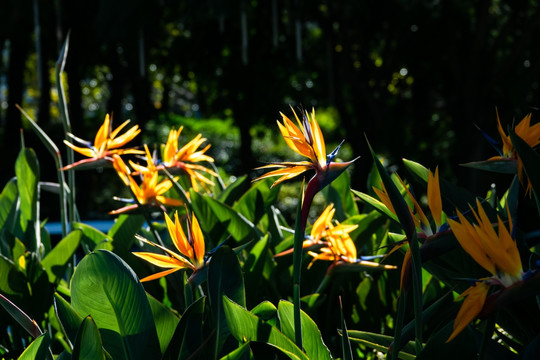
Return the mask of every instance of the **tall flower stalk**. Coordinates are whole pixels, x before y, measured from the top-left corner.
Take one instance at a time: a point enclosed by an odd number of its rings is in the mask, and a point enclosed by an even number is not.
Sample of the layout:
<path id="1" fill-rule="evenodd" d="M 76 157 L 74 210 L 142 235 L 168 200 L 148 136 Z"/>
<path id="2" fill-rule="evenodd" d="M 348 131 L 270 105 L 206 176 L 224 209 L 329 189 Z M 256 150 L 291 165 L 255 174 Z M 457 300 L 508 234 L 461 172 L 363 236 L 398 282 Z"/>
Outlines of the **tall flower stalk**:
<path id="1" fill-rule="evenodd" d="M 293 262 L 293 290 L 294 312 L 295 340 L 298 347 L 303 348 L 302 341 L 300 303 L 300 289 L 302 253 L 305 230 L 310 207 L 314 197 L 317 193 L 329 184 L 348 168 L 354 161 L 339 163 L 333 161 L 337 155 L 341 145 L 336 148 L 332 153 L 326 155 L 326 148 L 323 135 L 315 116 L 315 110 L 313 109 L 311 115 L 306 111 L 302 112 L 302 122 L 294 110 L 293 111 L 297 125 L 281 112 L 282 122 L 276 121 L 286 143 L 294 152 L 307 158 L 308 160 L 293 162 L 276 162 L 263 166 L 257 169 L 275 169 L 253 180 L 254 181 L 270 177 L 279 176 L 278 180 L 273 183 L 272 187 L 282 182 L 295 177 L 309 170 L 315 170 L 315 173 L 308 183 L 306 189 L 302 185 L 302 195 L 300 205 L 297 212 L 297 218 L 295 228 Z"/>

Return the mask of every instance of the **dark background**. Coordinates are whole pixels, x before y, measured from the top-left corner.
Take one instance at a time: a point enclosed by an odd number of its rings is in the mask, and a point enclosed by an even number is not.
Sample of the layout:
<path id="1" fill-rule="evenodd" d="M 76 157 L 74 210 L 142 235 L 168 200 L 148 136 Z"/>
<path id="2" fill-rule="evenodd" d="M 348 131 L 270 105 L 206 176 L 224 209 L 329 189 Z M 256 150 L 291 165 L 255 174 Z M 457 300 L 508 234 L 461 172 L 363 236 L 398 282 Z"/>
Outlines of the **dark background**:
<path id="1" fill-rule="evenodd" d="M 538 19 L 538 1 L 299 1 L 291 0 L 245 1 L 104 1 L 31 1 L 5 0 L 0 2 L 0 149 L 3 162 L 0 178 L 2 185 L 14 175 L 13 165 L 20 147 L 20 131 L 23 127 L 26 145 L 37 149 L 43 180 L 55 180 L 54 165 L 37 138 L 23 121 L 15 105 L 21 104 L 60 147 L 63 135 L 58 113 L 53 68 L 69 31 L 70 37 L 65 77 L 73 134 L 91 141 L 107 112 L 114 114 L 115 126 L 129 118 L 150 135 L 157 125 L 172 124 L 179 117 L 203 119 L 231 119 L 238 132 L 238 143 L 229 149 L 230 157 L 216 164 L 234 175 L 251 173 L 263 157 L 252 144 L 268 130 L 275 135 L 280 111 L 291 115 L 289 105 L 335 113 L 334 128 L 325 134 L 330 145 L 345 139 L 353 157 L 362 156 L 354 165 L 352 188 L 365 191 L 367 173 L 372 165 L 365 139 L 399 169 L 401 157 L 417 161 L 432 169 L 439 165 L 441 176 L 458 183 L 477 193 L 485 193 L 492 181 L 509 182 L 510 178 L 461 167 L 462 163 L 486 159 L 496 154 L 474 125 L 496 138 L 496 108 L 504 127 L 532 111 L 535 123 L 538 97 L 540 23 Z M 93 172 L 77 178 L 79 187 L 102 189 L 103 174 Z M 85 202 L 92 192 L 77 192 L 80 212 L 92 212 Z M 221 145 L 218 138 L 212 149 L 216 153 Z"/>

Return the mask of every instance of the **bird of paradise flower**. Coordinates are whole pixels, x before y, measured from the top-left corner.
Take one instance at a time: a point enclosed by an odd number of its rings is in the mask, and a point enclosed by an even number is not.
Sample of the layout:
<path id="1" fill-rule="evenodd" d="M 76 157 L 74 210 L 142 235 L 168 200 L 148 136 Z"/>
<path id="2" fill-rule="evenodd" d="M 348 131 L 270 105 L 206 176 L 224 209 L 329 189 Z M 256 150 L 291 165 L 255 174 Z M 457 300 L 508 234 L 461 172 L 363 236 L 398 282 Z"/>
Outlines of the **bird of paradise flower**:
<path id="1" fill-rule="evenodd" d="M 182 147 L 178 149 L 179 139 L 183 126 L 177 130 L 173 129 L 170 130 L 167 141 L 163 149 L 161 162 L 157 167 L 158 170 L 166 169 L 174 173 L 178 171 L 182 172 L 188 175 L 193 189 L 198 192 L 201 185 L 207 191 L 209 186 L 213 186 L 215 183 L 203 174 L 207 174 L 215 177 L 219 176 L 216 172 L 208 168 L 196 163 L 203 162 L 213 163 L 214 159 L 210 156 L 206 154 L 211 145 L 207 144 L 204 148 L 200 149 L 200 147 L 207 139 L 203 138 L 201 134 L 198 135 Z"/>
<path id="2" fill-rule="evenodd" d="M 526 177 L 521 158 L 518 155 L 510 136 L 506 134 L 502 127 L 498 112 L 497 113 L 497 129 L 502 141 L 502 147 L 499 147 L 496 141 L 482 131 L 485 138 L 492 144 L 499 154 L 484 161 L 468 163 L 463 165 L 475 168 L 505 173 L 517 173 L 520 182 L 525 189 L 528 195 L 532 195 L 532 184 Z M 532 114 L 528 113 L 514 128 L 514 133 L 524 141 L 528 145 L 533 148 L 540 144 L 540 122 L 531 126 L 531 120 Z"/>
<path id="3" fill-rule="evenodd" d="M 356 159 L 351 161 L 338 163 L 333 161 L 337 155 L 341 145 L 340 145 L 330 154 L 326 155 L 325 142 L 320 128 L 315 116 L 315 110 L 313 109 L 311 115 L 306 111 L 302 113 L 302 122 L 298 117 L 295 111 L 293 110 L 298 126 L 293 123 L 288 117 L 281 113 L 283 123 L 277 121 L 278 126 L 285 141 L 290 148 L 295 152 L 309 159 L 308 161 L 288 162 L 275 162 L 256 169 L 275 169 L 254 179 L 254 181 L 270 177 L 279 176 L 279 178 L 273 183 L 272 187 L 297 176 L 309 170 L 315 170 L 315 174 L 309 181 L 305 191 L 301 214 L 301 229 L 305 230 L 310 206 L 316 193 L 321 190 L 329 184 L 347 169 Z"/>
<path id="4" fill-rule="evenodd" d="M 128 205 L 116 210 L 111 211 L 110 214 L 116 215 L 134 210 L 140 206 L 156 206 L 160 207 L 162 211 L 166 212 L 165 205 L 174 207 L 182 205 L 183 201 L 176 199 L 163 196 L 173 185 L 172 181 L 168 179 L 159 181 L 159 174 L 153 162 L 147 145 L 145 145 L 145 150 L 147 162 L 147 167 L 131 163 L 131 166 L 135 165 L 141 179 L 141 184 L 139 185 L 132 175 L 130 169 L 119 155 L 113 154 L 113 165 L 117 173 L 127 187 L 128 186 L 136 198 L 137 203 Z"/>
<path id="5" fill-rule="evenodd" d="M 165 212 L 166 225 L 172 241 L 178 253 L 170 250 L 163 246 L 154 243 L 139 235 L 136 235 L 137 238 L 147 244 L 158 248 L 163 251 L 166 255 L 150 252 L 133 252 L 134 255 L 158 267 L 167 269 L 148 276 L 139 281 L 144 282 L 154 280 L 168 275 L 182 269 L 191 269 L 195 273 L 200 269 L 204 267 L 206 263 L 205 254 L 205 244 L 203 235 L 198 221 L 195 215 L 187 216 L 188 225 L 186 234 L 179 219 L 177 210 L 174 214 L 174 222 Z"/>
<path id="6" fill-rule="evenodd" d="M 99 167 L 113 162 L 112 155 L 137 154 L 144 154 L 144 151 L 131 148 L 123 149 L 121 148 L 135 138 L 141 131 L 137 125 L 133 126 L 121 135 L 117 136 L 128 124 L 131 120 L 127 120 L 122 124 L 112 131 L 112 120 L 108 113 L 103 123 L 96 134 L 93 144 L 88 141 L 83 140 L 70 133 L 67 135 L 83 146 L 77 146 L 67 140 L 63 140 L 66 145 L 75 151 L 87 157 L 87 159 L 83 159 L 63 167 L 63 170 L 75 169 L 93 167 Z"/>
<path id="7" fill-rule="evenodd" d="M 356 246 L 349 234 L 359 226 L 357 225 L 343 224 L 334 219 L 335 209 L 333 204 L 329 204 L 313 224 L 311 228 L 310 234 L 303 243 L 303 249 L 307 249 L 309 255 L 314 257 L 308 266 L 309 269 L 315 261 L 320 260 L 332 261 L 335 265 L 348 263 L 349 264 L 357 264 L 376 268 L 395 269 L 395 266 L 381 264 L 367 260 L 363 257 L 358 258 Z M 292 253 L 292 248 L 275 255 L 275 257 L 283 256 Z"/>
<path id="8" fill-rule="evenodd" d="M 457 211 L 458 220 L 448 219 L 449 226 L 463 249 L 482 267 L 493 276 L 476 280 L 474 285 L 461 294 L 459 298 L 465 298 L 454 322 L 453 331 L 447 341 L 448 342 L 455 338 L 463 329 L 479 315 L 483 308 L 488 292 L 492 286 L 499 286 L 505 289 L 523 280 L 524 274 L 520 255 L 516 243 L 511 236 L 513 228 L 512 219 L 507 206 L 508 229 L 501 218 L 497 216 L 497 233 L 481 204 L 477 199 L 476 205 L 477 211 L 470 207 L 476 221 L 474 225 L 469 222 L 461 212 Z"/>

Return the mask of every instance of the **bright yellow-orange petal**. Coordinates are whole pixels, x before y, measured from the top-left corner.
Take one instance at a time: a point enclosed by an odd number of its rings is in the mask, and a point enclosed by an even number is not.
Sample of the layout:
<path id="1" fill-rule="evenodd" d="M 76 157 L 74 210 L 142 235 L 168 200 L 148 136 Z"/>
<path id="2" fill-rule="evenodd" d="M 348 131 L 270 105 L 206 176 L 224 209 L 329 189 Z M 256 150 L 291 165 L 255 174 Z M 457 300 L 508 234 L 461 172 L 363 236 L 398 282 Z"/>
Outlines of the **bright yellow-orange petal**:
<path id="1" fill-rule="evenodd" d="M 495 265 L 491 259 L 486 254 L 484 250 L 481 246 L 479 237 L 472 226 L 458 210 L 457 214 L 460 222 L 448 218 L 448 223 L 456 238 L 464 250 L 481 266 L 493 275 L 497 275 Z"/>
<path id="2" fill-rule="evenodd" d="M 130 121 L 131 120 L 126 120 L 119 126 L 109 134 L 108 138 L 110 139 L 114 139 L 118 134 Z"/>
<path id="3" fill-rule="evenodd" d="M 164 268 L 191 268 L 194 266 L 186 260 L 180 260 L 181 258 L 149 252 L 133 252 L 134 255 L 156 266 Z"/>
<path id="4" fill-rule="evenodd" d="M 322 167 L 326 165 L 326 155 L 325 142 L 323 137 L 322 132 L 315 117 L 315 111 L 313 108 L 312 112 L 311 119 L 310 123 L 313 137 L 313 143 L 314 141 L 313 147 L 315 150 L 318 163 Z M 308 113 L 305 115 L 309 117 Z"/>
<path id="5" fill-rule="evenodd" d="M 503 156 L 508 157 L 512 157 L 513 155 L 513 146 L 509 137 L 507 136 L 502 127 L 499 116 L 497 110 L 497 129 L 499 133 L 503 143 L 503 149 L 502 147 Z"/>
<path id="6" fill-rule="evenodd" d="M 110 129 L 110 119 L 109 114 L 107 114 L 103 123 L 96 134 L 94 142 L 94 147 L 99 148 L 106 142 L 109 137 Z"/>
<path id="7" fill-rule="evenodd" d="M 434 175 L 430 170 L 428 173 L 427 191 L 428 205 L 431 213 L 436 225 L 438 230 L 442 224 L 442 202 L 439 183 L 439 178 L 438 167 L 436 167 Z"/>
<path id="8" fill-rule="evenodd" d="M 173 268 L 167 270 L 150 275 L 140 280 L 140 282 L 145 282 L 157 279 L 163 277 L 164 277 L 179 270 L 181 270 L 181 268 Z"/>
<path id="9" fill-rule="evenodd" d="M 400 289 L 402 288 L 405 272 L 407 265 L 411 258 L 411 252 L 409 247 L 406 252 L 403 260 L 400 278 Z"/>
<path id="10" fill-rule="evenodd" d="M 458 335 L 469 323 L 475 319 L 482 309 L 490 286 L 482 282 L 481 282 L 466 290 L 461 296 L 466 296 L 466 297 L 455 319 L 453 327 L 454 328 L 452 333 L 446 342 L 450 341 Z"/>
<path id="11" fill-rule="evenodd" d="M 282 182 L 295 177 L 306 171 L 311 169 L 311 166 L 301 165 L 299 166 L 287 167 L 269 172 L 259 177 L 254 180 L 255 181 L 270 177 L 277 176 L 282 176 L 272 184 L 272 188 Z"/>
<path id="12" fill-rule="evenodd" d="M 333 204 L 329 204 L 313 224 L 310 234 L 313 239 L 319 239 L 322 237 L 323 233 L 333 217 L 335 210 L 333 207 Z"/>
<path id="13" fill-rule="evenodd" d="M 204 264 L 205 247 L 204 238 L 197 218 L 194 215 L 191 220 L 191 226 L 193 242 L 193 246 L 195 254 L 196 262 L 197 262 L 196 266 L 200 266 Z"/>
<path id="14" fill-rule="evenodd" d="M 315 156 L 311 147 L 305 140 L 304 134 L 299 131 L 296 127 L 288 118 L 284 117 L 284 122 L 288 121 L 287 125 L 283 125 L 278 121 L 277 123 L 279 127 L 283 137 L 287 144 L 292 150 L 301 155 L 309 158 L 313 160 Z"/>
<path id="15" fill-rule="evenodd" d="M 169 227 L 169 231 L 171 235 L 174 233 L 176 237 L 175 238 L 176 240 L 175 245 L 178 250 L 183 254 L 192 259 L 193 257 L 193 251 L 192 246 L 189 242 L 180 222 L 178 213 L 179 212 L 175 211 L 174 218 L 174 227 Z"/>
<path id="16" fill-rule="evenodd" d="M 87 157 L 94 158 L 92 157 L 97 157 L 97 156 L 96 152 L 92 149 L 87 147 L 79 147 L 66 140 L 64 140 L 64 143 L 69 147 L 75 151 Z"/>

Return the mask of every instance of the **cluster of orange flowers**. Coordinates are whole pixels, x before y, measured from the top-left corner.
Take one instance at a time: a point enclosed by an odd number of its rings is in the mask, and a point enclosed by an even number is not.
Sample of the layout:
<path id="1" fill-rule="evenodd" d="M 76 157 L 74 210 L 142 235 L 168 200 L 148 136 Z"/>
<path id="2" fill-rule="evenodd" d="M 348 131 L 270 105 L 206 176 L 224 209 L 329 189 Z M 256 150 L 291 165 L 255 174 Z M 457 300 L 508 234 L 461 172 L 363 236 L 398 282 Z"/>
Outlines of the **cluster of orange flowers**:
<path id="1" fill-rule="evenodd" d="M 523 280 L 524 276 L 520 257 L 515 241 L 512 237 L 512 219 L 509 211 L 507 215 L 507 225 L 499 216 L 496 224 L 492 224 L 479 200 L 470 210 L 474 221 L 470 221 L 456 209 L 457 221 L 443 214 L 438 169 L 433 173 L 428 171 L 427 200 L 432 222 L 428 218 L 406 184 L 397 177 L 419 237 L 428 240 L 442 231 L 452 231 L 461 246 L 476 262 L 490 273 L 490 277 L 475 280 L 473 285 L 459 297 L 465 299 L 454 323 L 454 330 L 447 341 L 452 339 L 480 314 L 491 286 L 507 288 Z M 71 136 L 85 147 L 79 147 L 65 140 L 66 145 L 88 158 L 65 167 L 65 170 L 111 162 L 122 180 L 131 190 L 138 203 L 110 212 L 115 215 L 134 209 L 138 206 L 157 206 L 165 210 L 164 206 L 176 207 L 182 205 L 182 201 L 164 195 L 174 185 L 170 178 L 160 180 L 160 171 L 167 170 L 176 174 L 180 172 L 188 175 L 195 192 L 202 188 L 207 190 L 214 183 L 205 175 L 218 176 L 215 172 L 199 163 L 215 161 L 205 153 L 211 145 L 200 148 L 206 140 L 200 134 L 179 149 L 178 142 L 182 128 L 170 131 L 167 141 L 163 148 L 161 161 L 156 161 L 145 144 L 144 150 L 123 147 L 141 132 L 136 125 L 119 136 L 120 131 L 127 125 L 128 120 L 113 131 L 108 114 L 92 144 Z M 301 121 L 295 112 L 296 124 L 281 113 L 283 123 L 277 122 L 286 144 L 295 152 L 308 160 L 293 162 L 276 162 L 258 169 L 273 169 L 253 181 L 279 175 L 273 186 L 295 177 L 309 170 L 314 170 L 315 174 L 310 180 L 303 197 L 301 227 L 305 232 L 308 211 L 315 194 L 329 184 L 355 161 L 334 162 L 339 147 L 330 154 L 326 154 L 324 137 L 313 113 L 301 113 Z M 167 270 L 145 277 L 142 281 L 157 279 L 181 269 L 199 270 L 206 264 L 204 238 L 196 216 L 188 217 L 187 235 L 183 229 L 176 212 L 173 221 L 164 211 L 166 224 L 177 253 L 140 237 L 141 241 L 161 249 L 166 255 L 147 252 L 136 252 L 136 256 Z M 313 259 L 309 266 L 318 260 L 332 261 L 334 265 L 347 263 L 391 269 L 396 267 L 364 260 L 358 257 L 356 247 L 349 234 L 358 226 L 341 224 L 334 219 L 335 208 L 330 203 L 312 226 L 310 234 L 303 243 L 303 247 Z M 497 117 L 499 131 L 504 145 L 499 156 L 486 161 L 510 161 L 515 168 L 523 185 L 530 193 L 531 185 L 526 181 L 522 164 L 509 137 L 504 132 Z M 530 126 L 530 115 L 524 118 L 515 128 L 514 132 L 532 148 L 540 144 L 540 124 Z M 379 199 L 374 199 L 391 213 L 395 214 L 392 202 L 383 184 L 373 190 Z M 129 160 L 129 167 L 121 157 L 126 154 L 142 156 L 146 163 L 142 165 Z M 407 249 L 402 268 L 402 280 L 411 255 Z M 292 252 L 292 249 L 276 255 L 280 256 Z"/>

